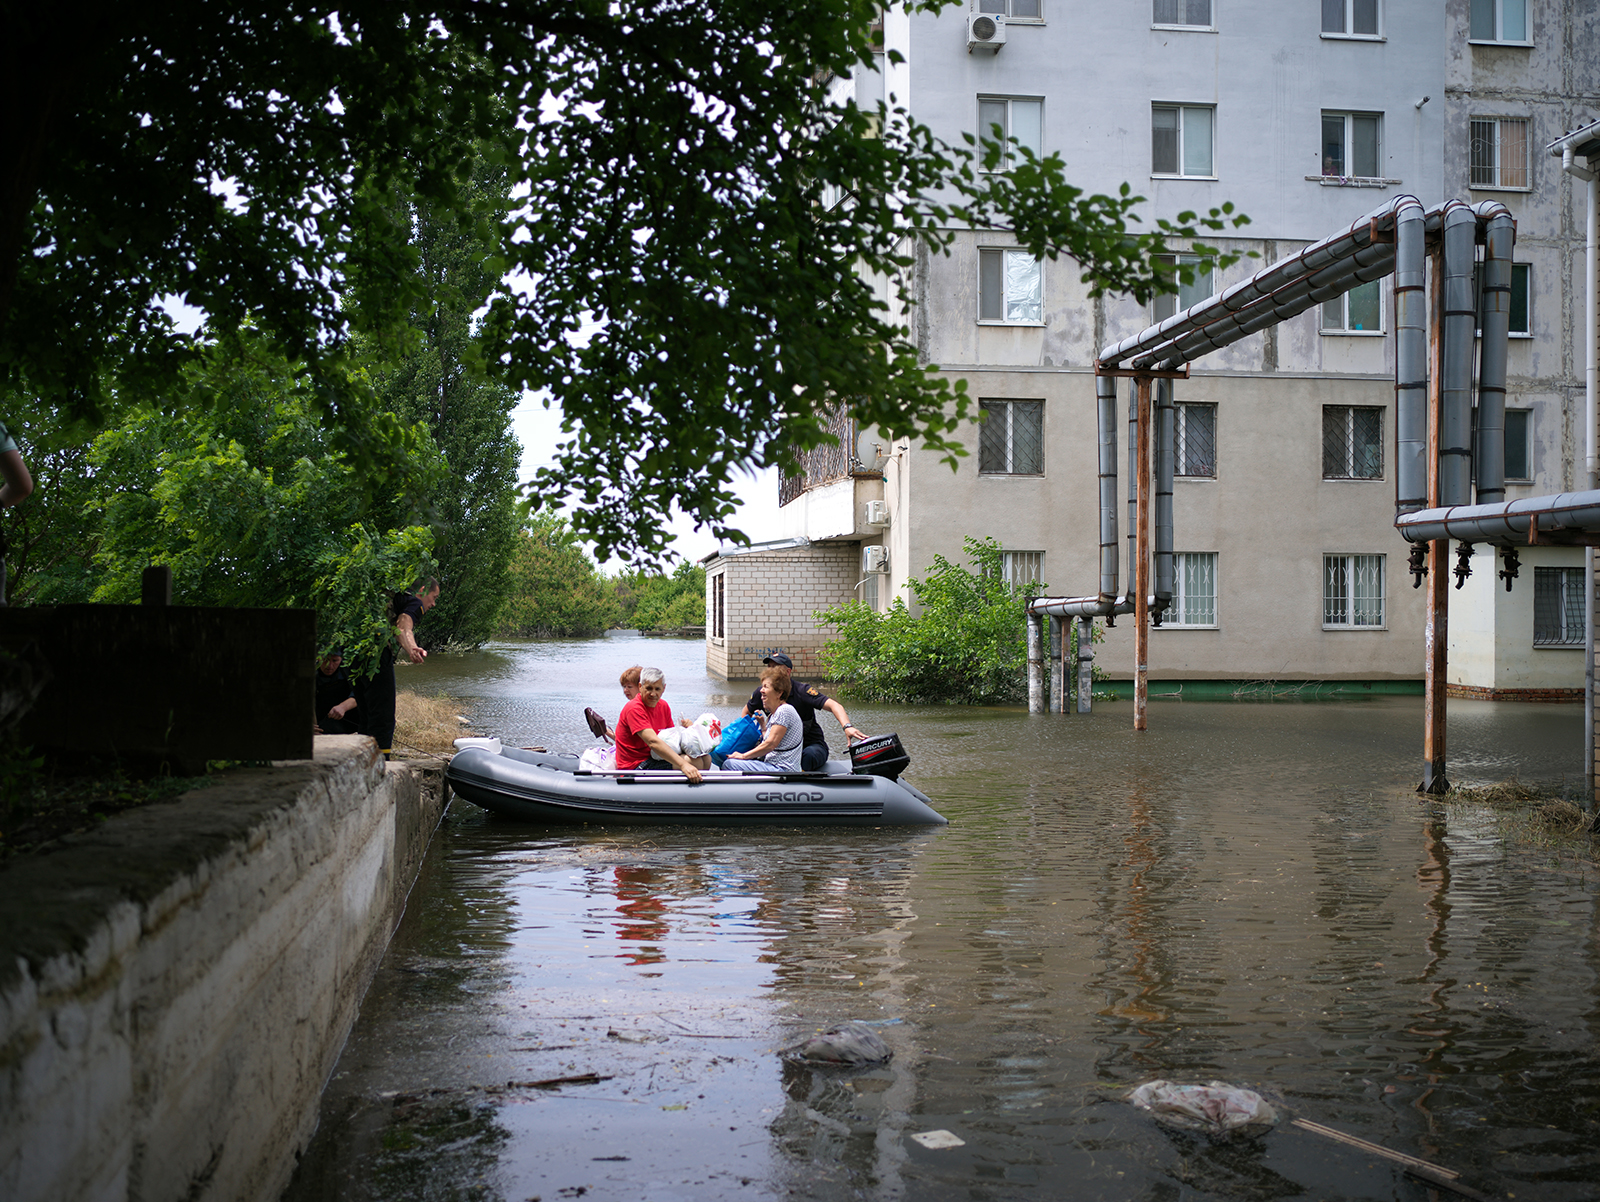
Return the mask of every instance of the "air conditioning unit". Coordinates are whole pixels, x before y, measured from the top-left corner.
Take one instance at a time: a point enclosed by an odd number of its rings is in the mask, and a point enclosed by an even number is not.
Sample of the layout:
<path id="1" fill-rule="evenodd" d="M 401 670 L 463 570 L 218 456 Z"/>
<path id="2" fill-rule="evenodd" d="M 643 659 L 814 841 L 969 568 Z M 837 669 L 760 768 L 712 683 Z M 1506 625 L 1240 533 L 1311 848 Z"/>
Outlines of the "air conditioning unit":
<path id="1" fill-rule="evenodd" d="M 868 525 L 884 527 L 890 525 L 891 521 L 887 501 L 880 499 L 874 499 L 865 501 L 865 520 Z"/>
<path id="2" fill-rule="evenodd" d="M 887 548 L 880 545 L 871 545 L 863 548 L 862 555 L 862 569 L 864 574 L 885 574 L 889 572 L 889 560 Z"/>
<path id="3" fill-rule="evenodd" d="M 996 53 L 1006 43 L 1006 32 L 1005 17 L 998 15 L 985 13 L 969 14 L 967 25 L 967 46 L 969 54 L 976 52 Z"/>

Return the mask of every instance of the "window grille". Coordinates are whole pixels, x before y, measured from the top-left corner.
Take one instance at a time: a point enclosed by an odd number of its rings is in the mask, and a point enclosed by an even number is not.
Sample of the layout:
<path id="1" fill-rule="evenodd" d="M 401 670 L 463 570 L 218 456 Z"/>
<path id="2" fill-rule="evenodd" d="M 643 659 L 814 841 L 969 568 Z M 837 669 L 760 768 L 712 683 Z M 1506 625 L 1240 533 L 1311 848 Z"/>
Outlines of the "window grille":
<path id="1" fill-rule="evenodd" d="M 982 421 L 980 431 L 979 470 L 981 474 L 1043 474 L 1042 422 L 1044 403 L 1040 401 L 1009 401 L 981 400 L 980 407 Z"/>
<path id="2" fill-rule="evenodd" d="M 1043 584 L 1042 571 L 1043 551 L 1008 551 L 1002 553 L 1001 579 L 1011 590 L 1020 592 L 1027 590 L 1032 585 L 1039 585 Z"/>
<path id="3" fill-rule="evenodd" d="M 1528 139 L 1528 121 L 1524 119 L 1498 118 L 1473 118 L 1470 122 L 1470 187 L 1525 189 L 1530 186 L 1527 145 Z"/>
<path id="4" fill-rule="evenodd" d="M 811 450 L 798 454 L 794 465 L 779 479 L 779 503 L 781 507 L 796 499 L 809 489 L 851 475 L 857 428 L 845 407 L 841 405 L 835 407 L 828 416 L 825 429 L 837 441 L 824 443 Z"/>
<path id="5" fill-rule="evenodd" d="M 1533 641 L 1535 646 L 1585 646 L 1584 570 L 1580 568 L 1556 568 L 1536 567 L 1535 572 L 1535 612 Z"/>
<path id="6" fill-rule="evenodd" d="M 1327 479 L 1380 479 L 1383 473 L 1382 452 L 1382 409 L 1345 406 L 1323 406 L 1323 476 Z"/>
<path id="7" fill-rule="evenodd" d="M 1176 436 L 1175 475 L 1187 477 L 1215 477 L 1217 460 L 1216 447 L 1216 404 L 1176 404 Z"/>
<path id="8" fill-rule="evenodd" d="M 1217 586 L 1217 552 L 1194 553 L 1175 553 L 1174 571 L 1175 593 L 1172 606 L 1166 621 L 1178 626 L 1217 626 L 1216 608 Z"/>
<path id="9" fill-rule="evenodd" d="M 1324 602 L 1323 625 L 1329 627 L 1364 628 L 1381 627 L 1384 623 L 1384 555 L 1326 555 L 1324 559 Z"/>

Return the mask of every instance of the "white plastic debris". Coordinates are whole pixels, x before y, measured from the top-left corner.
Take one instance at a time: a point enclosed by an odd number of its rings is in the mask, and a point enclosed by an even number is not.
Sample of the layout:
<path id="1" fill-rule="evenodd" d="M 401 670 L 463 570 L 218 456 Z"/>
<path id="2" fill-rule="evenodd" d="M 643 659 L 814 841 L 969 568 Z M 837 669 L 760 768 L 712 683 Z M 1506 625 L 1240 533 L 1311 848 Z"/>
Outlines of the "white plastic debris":
<path id="1" fill-rule="evenodd" d="M 965 1141 L 947 1130 L 941 1129 L 911 1134 L 910 1138 L 926 1148 L 938 1150 L 964 1146 Z"/>
<path id="2" fill-rule="evenodd" d="M 1207 1085 L 1184 1084 L 1158 1079 L 1140 1085 L 1131 1092 L 1128 1099 L 1135 1106 L 1149 1111 L 1157 1118 L 1174 1126 L 1220 1134 L 1255 1126 L 1275 1125 L 1279 1117 L 1275 1109 L 1257 1093 L 1214 1080 Z"/>
<path id="3" fill-rule="evenodd" d="M 502 750 L 502 741 L 497 737 L 463 737 L 454 740 L 454 745 L 458 751 L 465 750 L 469 748 L 480 748 L 495 754 L 500 754 Z"/>

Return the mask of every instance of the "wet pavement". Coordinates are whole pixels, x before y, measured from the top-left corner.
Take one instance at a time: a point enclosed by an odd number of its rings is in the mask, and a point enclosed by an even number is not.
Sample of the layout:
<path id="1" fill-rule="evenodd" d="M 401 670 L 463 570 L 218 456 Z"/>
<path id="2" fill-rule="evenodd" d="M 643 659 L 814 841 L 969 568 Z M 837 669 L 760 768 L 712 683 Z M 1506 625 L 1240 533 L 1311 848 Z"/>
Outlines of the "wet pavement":
<path id="1" fill-rule="evenodd" d="M 1121 1100 L 1130 1086 L 1158 1077 L 1256 1088 L 1287 1112 L 1445 1166 L 1484 1194 L 1533 1199 L 1595 1198 L 1600 1177 L 1600 1055 L 1595 1052 L 1600 969 L 1593 859 L 1508 840 L 1490 813 L 1420 801 L 1421 698 L 1335 703 L 1157 703 L 1141 736 L 1126 703 L 1103 704 L 1089 717 L 978 709 L 848 706 L 863 729 L 900 732 L 914 760 L 909 775 L 952 821 L 949 828 L 845 831 L 551 828 L 516 825 L 455 800 L 325 1097 L 320 1128 L 288 1199 L 1107 1199 L 1428 1198 L 1429 1190 L 1392 1162 L 1288 1125 L 1227 1139 L 1169 1129 Z M 620 709 L 615 674 L 634 661 L 662 665 L 676 713 L 732 712 L 743 696 L 705 678 L 699 643 L 614 637 L 599 642 L 510 644 L 408 670 L 400 685 L 461 697 L 482 725 L 512 742 L 573 751 L 589 743 L 581 708 Z M 1582 707 L 1459 702 L 1450 706 L 1451 778 L 1462 781 L 1575 779 L 1581 772 Z M 895 1053 L 888 1065 L 851 1071 L 794 1064 L 780 1050 L 847 1019 L 869 1023 Z M 912 1136 L 949 1131 L 961 1144 L 929 1149 Z"/>

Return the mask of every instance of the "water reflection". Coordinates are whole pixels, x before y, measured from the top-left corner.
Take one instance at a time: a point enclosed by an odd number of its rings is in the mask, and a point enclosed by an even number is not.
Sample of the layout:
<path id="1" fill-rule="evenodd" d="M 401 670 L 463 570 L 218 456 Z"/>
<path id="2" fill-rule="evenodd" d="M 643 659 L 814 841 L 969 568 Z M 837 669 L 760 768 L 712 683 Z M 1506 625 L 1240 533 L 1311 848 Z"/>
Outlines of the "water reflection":
<path id="1" fill-rule="evenodd" d="M 1388 699 L 1346 705 L 1158 704 L 1145 736 L 1130 731 L 1125 705 L 1084 718 L 977 709 L 850 707 L 868 730 L 898 729 L 913 753 L 913 777 L 953 820 L 937 831 L 553 830 L 508 825 L 460 802 L 451 810 L 325 1101 L 322 1128 L 290 1198 L 890 1198 L 1423 1198 L 1394 1166 L 1285 1126 L 1259 1138 L 1218 1142 L 1161 1128 L 1118 1100 L 1123 1088 L 1157 1075 L 1262 1088 L 1296 1114 L 1450 1166 L 1480 1190 L 1552 1199 L 1587 1198 L 1600 1167 L 1592 1136 L 1600 1110 L 1595 1003 L 1600 984 L 1591 866 L 1504 844 L 1487 815 L 1438 808 L 1410 792 L 1420 761 L 1420 702 Z M 508 739 L 572 751 L 586 744 L 582 705 L 614 713 L 615 673 L 637 661 L 662 665 L 677 712 L 738 706 L 744 696 L 704 677 L 699 645 L 614 639 L 585 645 L 504 645 L 469 663 L 428 662 L 428 678 Z M 1452 703 L 1453 776 L 1557 778 L 1579 772 L 1581 708 Z M 778 1048 L 843 1019 L 872 1021 L 896 1054 L 888 1065 L 850 1073 L 784 1063 Z M 907 1136 L 939 1128 L 964 1145 L 933 1152 Z"/>

